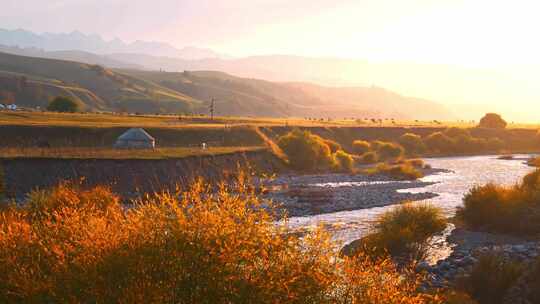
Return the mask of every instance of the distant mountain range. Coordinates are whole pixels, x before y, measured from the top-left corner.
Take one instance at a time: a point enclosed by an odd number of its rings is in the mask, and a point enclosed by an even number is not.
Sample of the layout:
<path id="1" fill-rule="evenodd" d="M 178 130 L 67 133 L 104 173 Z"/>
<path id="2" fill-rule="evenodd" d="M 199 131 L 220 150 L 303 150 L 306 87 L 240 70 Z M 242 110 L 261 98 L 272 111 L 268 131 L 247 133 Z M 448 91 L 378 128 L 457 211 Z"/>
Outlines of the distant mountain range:
<path id="1" fill-rule="evenodd" d="M 9 46 L 16 46 L 20 48 L 33 48 L 40 49 L 44 51 L 69 51 L 73 50 L 82 51 L 99 54 L 124 53 L 132 53 L 151 54 L 157 56 L 164 56 L 189 60 L 195 60 L 209 58 L 226 58 L 228 57 L 208 49 L 192 47 L 187 47 L 180 49 L 174 47 L 166 43 L 156 42 L 136 41 L 131 43 L 127 43 L 117 38 L 106 42 L 100 35 L 87 35 L 77 31 L 69 33 L 48 33 L 38 34 L 21 29 L 13 30 L 0 29 L 0 45 Z"/>

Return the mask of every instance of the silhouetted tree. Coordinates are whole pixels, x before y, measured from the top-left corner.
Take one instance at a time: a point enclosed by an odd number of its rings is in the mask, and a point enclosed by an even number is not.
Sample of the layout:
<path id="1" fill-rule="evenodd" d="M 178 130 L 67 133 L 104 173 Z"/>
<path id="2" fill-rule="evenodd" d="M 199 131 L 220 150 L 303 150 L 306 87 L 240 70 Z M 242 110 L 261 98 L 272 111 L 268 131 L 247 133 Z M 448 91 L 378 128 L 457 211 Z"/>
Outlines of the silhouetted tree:
<path id="1" fill-rule="evenodd" d="M 506 128 L 507 124 L 507 123 L 499 114 L 493 113 L 488 113 L 480 120 L 479 125 L 479 127 L 485 128 L 498 129 L 502 129 Z"/>
<path id="2" fill-rule="evenodd" d="M 80 109 L 79 108 L 78 104 L 72 99 L 68 97 L 59 96 L 50 102 L 47 108 L 48 111 L 59 112 L 76 112 Z"/>

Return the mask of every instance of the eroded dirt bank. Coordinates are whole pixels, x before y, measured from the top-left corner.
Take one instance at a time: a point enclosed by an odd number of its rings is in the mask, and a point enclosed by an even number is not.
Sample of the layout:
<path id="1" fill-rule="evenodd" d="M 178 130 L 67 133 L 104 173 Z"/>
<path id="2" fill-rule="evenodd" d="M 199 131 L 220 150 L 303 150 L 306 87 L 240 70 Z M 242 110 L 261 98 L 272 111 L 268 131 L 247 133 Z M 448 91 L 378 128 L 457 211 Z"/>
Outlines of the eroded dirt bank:
<path id="1" fill-rule="evenodd" d="M 0 160 L 0 164 L 3 168 L 6 193 L 9 198 L 21 199 L 32 190 L 37 188 L 44 189 L 55 185 L 62 181 L 73 181 L 87 186 L 98 185 L 109 185 L 113 191 L 125 197 L 131 197 L 136 195 L 169 189 L 173 189 L 178 185 L 186 185 L 192 182 L 195 178 L 202 177 L 209 180 L 220 180 L 233 173 L 239 168 L 248 168 L 261 172 L 274 172 L 282 169 L 282 163 L 270 153 L 265 151 L 257 151 L 211 156 L 197 156 L 178 159 L 148 160 L 77 159 L 60 159 L 30 158 L 4 159 Z"/>

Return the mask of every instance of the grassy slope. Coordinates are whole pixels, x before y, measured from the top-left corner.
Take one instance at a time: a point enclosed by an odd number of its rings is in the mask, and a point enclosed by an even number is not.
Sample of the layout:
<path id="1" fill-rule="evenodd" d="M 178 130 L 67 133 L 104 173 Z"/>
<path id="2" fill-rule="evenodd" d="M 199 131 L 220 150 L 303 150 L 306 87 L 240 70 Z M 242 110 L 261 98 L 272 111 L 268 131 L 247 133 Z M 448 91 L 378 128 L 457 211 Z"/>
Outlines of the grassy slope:
<path id="1" fill-rule="evenodd" d="M 132 112 L 163 113 L 191 111 L 201 106 L 201 102 L 195 99 L 173 90 L 157 85 L 153 83 L 96 66 L 76 62 L 19 56 L 0 53 L 0 90 L 14 95 L 17 103 L 23 106 L 46 106 L 50 98 L 57 95 L 67 95 L 75 98 L 81 105 L 83 109 L 88 111 L 103 110 L 127 110 Z M 27 81 L 21 81 L 22 77 L 26 77 Z"/>
<path id="2" fill-rule="evenodd" d="M 125 70 L 124 73 L 136 76 L 138 78 L 146 79 L 172 89 L 183 92 L 198 99 L 209 100 L 213 97 L 218 100 L 217 110 L 220 115 L 234 115 L 240 113 L 247 115 L 281 116 L 322 117 L 320 116 L 337 117 L 391 117 L 398 118 L 415 117 L 419 118 L 420 114 L 411 109 L 423 108 L 422 118 L 452 118 L 452 114 L 442 106 L 429 101 L 405 97 L 383 89 L 374 87 L 363 87 L 333 88 L 304 83 L 280 83 L 232 76 L 225 73 L 212 71 L 203 71 L 176 73 L 132 70 Z"/>
<path id="3" fill-rule="evenodd" d="M 243 152 L 264 150 L 266 148 L 260 146 L 248 147 L 236 146 L 238 147 L 210 147 L 204 150 L 197 147 L 188 148 L 190 147 L 159 148 L 152 150 L 124 150 L 108 148 L 91 148 L 77 147 L 55 148 L 0 148 L 0 154 L 1 158 L 44 158 L 67 159 L 157 159 L 182 158 L 192 156 L 218 155 Z"/>

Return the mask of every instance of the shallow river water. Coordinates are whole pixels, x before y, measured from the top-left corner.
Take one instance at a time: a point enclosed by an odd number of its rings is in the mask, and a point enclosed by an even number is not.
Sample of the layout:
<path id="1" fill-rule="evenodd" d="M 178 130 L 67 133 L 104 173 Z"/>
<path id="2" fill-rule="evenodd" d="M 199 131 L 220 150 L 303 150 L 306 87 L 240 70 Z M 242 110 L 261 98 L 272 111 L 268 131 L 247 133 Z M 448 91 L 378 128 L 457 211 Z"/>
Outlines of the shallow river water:
<path id="1" fill-rule="evenodd" d="M 500 160 L 495 156 L 450 157 L 446 158 L 429 158 L 424 160 L 434 168 L 447 169 L 451 172 L 428 175 L 421 180 L 436 183 L 425 187 L 404 189 L 397 191 L 418 193 L 427 192 L 436 193 L 438 196 L 429 200 L 430 203 L 443 209 L 444 213 L 449 217 L 454 215 L 457 207 L 462 205 L 462 199 L 469 189 L 476 185 L 481 185 L 491 182 L 508 185 L 518 182 L 521 178 L 533 169 L 524 163 L 527 156 L 522 155 L 513 160 Z M 368 232 L 373 221 L 378 215 L 395 207 L 395 204 L 390 206 L 370 208 L 357 210 L 323 214 L 311 216 L 295 217 L 290 218 L 289 225 L 293 228 L 309 229 L 323 224 L 332 235 L 334 239 L 344 244 L 348 243 L 363 236 Z M 449 249 L 445 246 L 443 237 L 439 237 L 435 242 L 433 255 L 434 259 L 443 258 Z M 339 183 L 329 183 L 327 187 L 339 187 L 344 186 Z M 359 183 L 356 187 L 362 187 L 366 184 Z M 346 186 L 352 186 L 348 182 Z"/>

